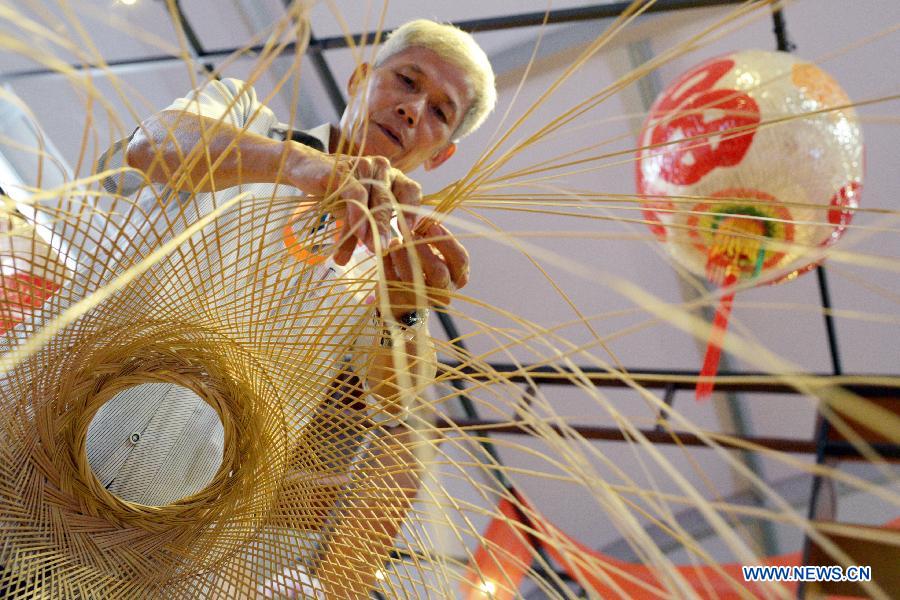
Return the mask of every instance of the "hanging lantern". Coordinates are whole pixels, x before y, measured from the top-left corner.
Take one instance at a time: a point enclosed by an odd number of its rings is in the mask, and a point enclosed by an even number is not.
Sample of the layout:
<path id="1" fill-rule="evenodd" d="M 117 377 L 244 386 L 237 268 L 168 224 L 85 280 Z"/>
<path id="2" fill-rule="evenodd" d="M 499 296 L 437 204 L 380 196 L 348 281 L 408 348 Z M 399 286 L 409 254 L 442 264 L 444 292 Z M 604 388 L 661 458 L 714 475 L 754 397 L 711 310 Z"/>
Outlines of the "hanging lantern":
<path id="1" fill-rule="evenodd" d="M 643 213 L 652 231 L 679 265 L 725 289 L 716 313 L 697 392 L 698 399 L 710 395 L 733 299 L 733 286 L 755 281 L 776 282 L 792 279 L 817 265 L 810 252 L 835 242 L 846 228 L 858 203 L 863 167 L 862 135 L 857 117 L 845 92 L 828 74 L 815 65 L 787 53 L 750 50 L 708 60 L 680 77 L 662 93 L 650 110 L 641 133 L 636 165 L 637 189 L 642 198 Z"/>

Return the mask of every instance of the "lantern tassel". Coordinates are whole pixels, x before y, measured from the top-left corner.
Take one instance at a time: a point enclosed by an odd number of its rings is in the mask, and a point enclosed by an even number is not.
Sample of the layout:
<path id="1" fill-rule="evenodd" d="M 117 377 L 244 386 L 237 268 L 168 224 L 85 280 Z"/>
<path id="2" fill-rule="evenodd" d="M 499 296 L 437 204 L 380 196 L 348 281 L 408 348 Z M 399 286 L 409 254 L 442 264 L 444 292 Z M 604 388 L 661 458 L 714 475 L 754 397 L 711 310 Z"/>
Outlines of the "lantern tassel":
<path id="1" fill-rule="evenodd" d="M 711 396 L 714 386 L 714 379 L 718 371 L 721 354 L 735 295 L 733 291 L 722 296 L 718 305 L 713 319 L 711 332 L 708 340 L 704 359 L 700 374 L 700 379 L 697 384 L 695 394 L 697 401 L 706 400 Z M 731 273 L 725 278 L 724 286 L 729 287 L 735 284 L 737 280 L 736 274 Z"/>

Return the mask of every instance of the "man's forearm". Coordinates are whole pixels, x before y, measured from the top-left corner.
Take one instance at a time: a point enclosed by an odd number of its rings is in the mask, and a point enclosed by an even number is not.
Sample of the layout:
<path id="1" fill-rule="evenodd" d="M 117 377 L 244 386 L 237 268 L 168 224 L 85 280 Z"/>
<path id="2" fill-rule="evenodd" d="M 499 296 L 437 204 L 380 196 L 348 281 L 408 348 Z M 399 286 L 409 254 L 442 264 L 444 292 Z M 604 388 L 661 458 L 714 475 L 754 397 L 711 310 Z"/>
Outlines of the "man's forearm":
<path id="1" fill-rule="evenodd" d="M 224 122 L 182 111 L 163 111 L 142 122 L 129 143 L 126 153 L 128 165 L 143 171 L 151 181 L 166 184 L 181 190 L 200 192 L 222 189 L 244 183 L 275 182 L 280 172 L 279 166 L 289 158 L 289 154 L 302 153 L 302 147 L 292 142 L 283 142 L 236 128 Z"/>
<path id="2" fill-rule="evenodd" d="M 366 371 L 366 378 L 369 391 L 380 404 L 380 408 L 394 417 L 405 418 L 405 412 L 413 397 L 421 393 L 423 389 L 433 382 L 437 367 L 435 346 L 425 326 L 416 331 L 412 340 L 405 343 L 401 349 L 382 347 L 374 349 L 374 355 Z"/>

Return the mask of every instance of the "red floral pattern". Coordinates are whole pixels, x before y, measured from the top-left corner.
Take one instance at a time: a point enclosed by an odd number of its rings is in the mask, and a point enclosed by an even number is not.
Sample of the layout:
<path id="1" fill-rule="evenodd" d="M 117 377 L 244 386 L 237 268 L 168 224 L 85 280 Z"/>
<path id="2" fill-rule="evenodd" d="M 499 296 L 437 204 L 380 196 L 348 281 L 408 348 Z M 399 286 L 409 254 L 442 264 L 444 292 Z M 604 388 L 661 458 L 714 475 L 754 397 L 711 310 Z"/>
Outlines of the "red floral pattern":
<path id="1" fill-rule="evenodd" d="M 854 181 L 844 186 L 833 195 L 830 201 L 831 208 L 828 213 L 828 219 L 830 224 L 834 225 L 834 229 L 830 236 L 824 240 L 823 245 L 828 246 L 837 241 L 843 234 L 852 219 L 854 210 L 859 206 L 859 198 L 861 186 L 859 182 Z"/>
<path id="2" fill-rule="evenodd" d="M 718 59 L 706 63 L 687 73 L 669 87 L 653 107 L 649 122 L 654 124 L 648 140 L 649 145 L 663 145 L 648 151 L 659 155 L 655 157 L 644 156 L 644 160 L 657 160 L 660 168 L 659 177 L 674 185 L 690 185 L 699 181 L 716 167 L 729 167 L 739 164 L 750 148 L 760 116 L 757 103 L 745 93 L 730 89 L 710 89 L 735 66 L 731 59 Z M 639 169 L 638 185 L 643 193 L 645 186 Z"/>

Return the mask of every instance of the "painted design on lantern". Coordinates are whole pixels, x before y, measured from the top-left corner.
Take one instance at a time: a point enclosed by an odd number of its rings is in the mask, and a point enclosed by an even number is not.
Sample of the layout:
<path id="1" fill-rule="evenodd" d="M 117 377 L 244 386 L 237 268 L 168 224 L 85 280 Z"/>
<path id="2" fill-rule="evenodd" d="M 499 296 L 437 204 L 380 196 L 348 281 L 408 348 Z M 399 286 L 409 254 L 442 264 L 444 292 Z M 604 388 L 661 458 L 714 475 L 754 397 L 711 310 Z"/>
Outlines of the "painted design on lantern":
<path id="1" fill-rule="evenodd" d="M 688 72 L 663 92 L 644 124 L 636 169 L 641 205 L 655 235 L 663 241 L 674 260 L 696 275 L 703 276 L 722 289 L 712 326 L 697 388 L 698 399 L 710 396 L 737 284 L 786 281 L 814 267 L 824 254 L 815 247 L 829 245 L 842 235 L 857 204 L 862 171 L 862 140 L 854 109 L 827 110 L 850 102 L 832 77 L 786 53 L 749 50 L 711 60 Z M 696 198 L 682 211 L 675 198 Z M 664 201 L 678 206 L 673 214 L 662 211 Z M 779 125 L 763 129 L 757 126 L 763 121 Z"/>
<path id="2" fill-rule="evenodd" d="M 832 245 L 840 239 L 851 222 L 855 208 L 859 207 L 859 201 L 861 186 L 860 182 L 854 181 L 842 187 L 831 197 L 830 204 L 831 208 L 828 212 L 828 222 L 834 227 L 831 233 L 820 242 L 820 247 L 827 247 Z M 824 259 L 819 259 L 811 262 L 771 282 L 773 284 L 777 284 L 792 280 L 801 275 L 813 270 L 822 264 Z"/>
<path id="3" fill-rule="evenodd" d="M 758 218 L 789 219 L 771 208 L 772 203 L 787 202 L 795 235 L 791 248 L 776 245 L 781 252 L 765 254 L 763 270 L 784 269 L 791 265 L 802 273 L 806 268 L 802 256 L 808 255 L 807 262 L 819 262 L 808 250 L 832 244 L 843 234 L 859 201 L 862 172 L 862 141 L 854 109 L 817 113 L 821 107 L 849 102 L 846 94 L 830 76 L 816 66 L 781 52 L 745 51 L 707 61 L 677 79 L 660 96 L 645 122 L 636 167 L 637 183 L 645 219 L 656 238 L 668 244 L 672 257 L 700 277 L 719 272 L 707 263 L 714 241 L 690 230 L 694 227 L 719 232 L 723 247 L 734 249 L 731 238 L 752 239 L 752 214 L 720 224 L 691 214 L 691 210 L 724 214 L 737 209 L 721 207 L 722 203 L 736 206 L 751 205 L 765 213 Z M 787 116 L 795 117 L 766 130 L 750 125 L 729 139 L 714 128 L 736 124 L 722 122 L 725 118 L 751 119 L 754 124 Z M 764 192 L 780 202 L 752 198 L 747 201 L 709 201 L 709 205 L 693 206 L 708 197 L 720 197 L 727 188 Z M 743 95 L 749 96 L 755 111 L 733 114 L 719 109 L 725 102 L 736 102 Z M 688 146 L 684 124 L 690 120 L 705 129 L 692 140 L 693 149 Z M 747 257 L 739 278 L 746 280 L 753 274 Z M 740 160 L 725 150 L 741 141 Z M 722 161 L 712 165 L 695 161 L 698 155 Z M 764 234 L 777 236 L 780 225 L 769 225 Z M 697 198 L 683 206 L 676 198 Z M 814 157 L 817 165 L 810 165 L 808 157 Z M 776 151 L 780 159 L 770 159 Z M 745 254 L 753 254 L 748 245 Z M 698 152 L 698 145 L 708 144 Z"/>
<path id="4" fill-rule="evenodd" d="M 658 162 L 659 176 L 666 182 L 677 185 L 690 185 L 696 183 L 716 167 L 729 167 L 739 164 L 749 149 L 760 117 L 757 103 L 748 94 L 732 89 L 712 89 L 714 85 L 735 66 L 732 59 L 718 59 L 707 63 L 687 73 L 660 98 L 651 111 L 651 123 L 655 120 L 648 141 L 650 145 L 664 145 L 648 151 L 657 155 L 645 157 Z M 639 173 L 639 186 L 644 187 L 642 174 Z"/>
<path id="5" fill-rule="evenodd" d="M 812 63 L 797 63 L 792 66 L 791 77 L 793 84 L 797 87 L 807 96 L 815 100 L 824 108 L 847 105 L 851 102 L 848 96 L 836 81 L 827 73 Z M 838 112 L 833 112 L 832 116 L 838 116 Z"/>
<path id="6" fill-rule="evenodd" d="M 741 280 L 756 278 L 764 269 L 772 268 L 783 258 L 785 253 L 766 244 L 767 239 L 790 244 L 794 239 L 794 228 L 790 211 L 773 196 L 758 190 L 735 188 L 720 191 L 710 195 L 715 198 L 734 199 L 734 202 L 718 203 L 705 202 L 694 205 L 686 222 L 694 247 L 707 258 L 706 275 L 711 282 L 721 284 L 730 274 Z"/>
<path id="7" fill-rule="evenodd" d="M 835 242 L 841 237 L 851 221 L 854 213 L 854 209 L 858 208 L 861 185 L 858 181 L 853 181 L 839 189 L 830 200 L 830 204 L 831 208 L 828 213 L 828 220 L 830 224 L 834 225 L 834 229 L 831 234 L 822 243 L 823 246 L 829 246 Z"/>
<path id="8" fill-rule="evenodd" d="M 667 238 L 667 229 L 661 222 L 656 210 L 675 211 L 675 205 L 670 201 L 664 197 L 654 197 L 641 199 L 642 213 L 648 227 L 658 240 L 664 242 Z"/>

